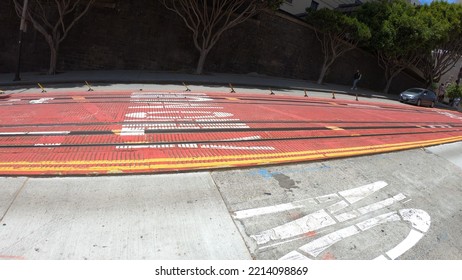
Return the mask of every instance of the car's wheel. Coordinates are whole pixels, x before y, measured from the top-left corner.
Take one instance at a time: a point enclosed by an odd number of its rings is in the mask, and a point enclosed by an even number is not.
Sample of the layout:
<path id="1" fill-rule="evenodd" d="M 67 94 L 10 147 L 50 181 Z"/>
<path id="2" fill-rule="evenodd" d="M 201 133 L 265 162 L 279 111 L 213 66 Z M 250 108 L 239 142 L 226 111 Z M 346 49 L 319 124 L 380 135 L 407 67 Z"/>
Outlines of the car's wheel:
<path id="1" fill-rule="evenodd" d="M 421 106 L 421 99 L 418 99 L 417 103 L 416 104 L 417 106 Z"/>

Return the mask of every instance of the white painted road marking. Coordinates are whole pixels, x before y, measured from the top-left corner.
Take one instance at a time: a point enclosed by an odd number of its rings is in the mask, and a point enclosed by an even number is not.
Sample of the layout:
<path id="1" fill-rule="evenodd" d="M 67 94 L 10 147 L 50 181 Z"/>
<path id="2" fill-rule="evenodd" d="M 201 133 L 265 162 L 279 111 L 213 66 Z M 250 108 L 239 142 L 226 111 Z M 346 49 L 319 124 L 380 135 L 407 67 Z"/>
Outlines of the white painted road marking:
<path id="1" fill-rule="evenodd" d="M 32 104 L 42 104 L 47 102 L 48 101 L 54 100 L 54 98 L 41 98 L 37 100 L 30 100 L 29 103 Z"/>
<path id="2" fill-rule="evenodd" d="M 348 227 L 341 229 L 312 241 L 305 245 L 299 248 L 299 250 L 313 257 L 316 257 L 331 246 L 344 239 L 355 235 L 373 228 L 379 225 L 391 222 L 409 222 L 413 228 L 405 239 L 393 248 L 384 254 L 376 258 L 378 260 L 396 259 L 414 246 L 424 235 L 424 233 L 428 231 L 431 221 L 430 216 L 425 211 L 418 209 L 403 209 L 398 211 L 386 213 Z M 309 258 L 296 251 L 293 251 L 279 259 L 281 260 Z"/>
<path id="3" fill-rule="evenodd" d="M 234 116 L 232 113 L 216 111 L 208 111 L 198 110 L 206 108 L 209 109 L 214 108 L 223 109 L 223 107 L 218 107 L 210 106 L 208 102 L 213 100 L 203 93 L 185 94 L 174 94 L 166 92 L 161 93 L 151 92 L 145 92 L 141 93 L 132 93 L 131 98 L 131 102 L 155 102 L 160 105 L 129 106 L 129 110 L 144 110 L 125 114 L 124 123 L 120 131 L 120 136 L 145 136 L 146 130 L 181 129 L 196 129 L 200 130 L 215 129 L 245 129 L 250 128 L 247 124 L 243 123 L 238 119 L 228 119 Z M 266 150 L 276 150 L 271 146 L 245 146 L 222 144 L 200 144 L 192 142 L 192 143 L 165 145 L 131 145 L 129 144 L 116 146 L 117 149 L 159 149 L 172 148 L 195 149 L 236 150 L 253 150 L 257 151 Z M 261 139 L 261 136 L 255 135 L 232 139 L 225 139 L 217 142 L 230 141 L 237 141 L 256 140 Z M 163 121 L 169 123 L 148 123 L 149 118 L 157 122 Z M 175 123 L 179 121 L 195 122 L 185 124 Z M 133 124 L 128 122 L 141 121 L 146 122 Z M 190 109 L 188 110 L 170 110 L 172 109 Z M 226 123 L 231 121 L 237 121 L 237 123 Z M 200 103 L 188 103 L 190 102 L 202 102 Z"/>
<path id="4" fill-rule="evenodd" d="M 307 199 L 298 201 L 291 203 L 283 204 L 272 206 L 257 208 L 238 211 L 234 212 L 233 218 L 237 219 L 242 219 L 268 214 L 275 213 L 292 210 L 305 207 L 302 203 L 307 202 L 305 203 L 312 204 L 317 204 L 317 203 L 314 199 L 310 198 L 311 199 Z"/>
<path id="5" fill-rule="evenodd" d="M 331 194 L 295 201 L 291 203 L 272 206 L 236 211 L 233 216 L 237 219 L 242 219 L 260 215 L 280 212 L 304 207 L 303 204 L 309 204 L 314 205 L 322 203 L 331 202 L 341 199 L 340 193 L 345 199 L 327 208 L 331 213 L 335 213 L 351 204 L 360 200 L 359 197 L 366 197 L 388 185 L 387 182 L 379 181 L 377 182 L 346 191 L 339 192 L 339 194 Z M 350 201 L 348 203 L 344 200 Z"/>
<path id="6" fill-rule="evenodd" d="M 279 205 L 237 211 L 233 214 L 235 219 L 244 219 L 252 217 L 302 208 L 308 205 L 319 204 L 330 202 L 334 203 L 327 207 L 290 222 L 250 236 L 256 241 L 257 245 L 263 245 L 273 241 L 282 241 L 272 245 L 259 247 L 261 249 L 275 246 L 304 238 L 303 234 L 314 232 L 319 236 L 319 230 L 356 218 L 360 218 L 366 214 L 371 213 L 390 206 L 407 198 L 404 194 L 400 193 L 392 197 L 343 213 L 338 214 L 339 211 L 353 205 L 387 186 L 386 182 L 380 181 L 371 184 L 336 193 Z M 379 225 L 391 222 L 401 222 L 410 223 L 412 228 L 408 236 L 392 249 L 375 259 L 396 259 L 414 246 L 424 235 L 430 227 L 431 219 L 428 213 L 419 209 L 403 209 L 376 216 L 349 226 L 342 228 L 318 238 L 283 256 L 280 260 L 295 260 L 316 258 L 329 247 L 349 237 L 362 233 Z"/>
<path id="7" fill-rule="evenodd" d="M 8 136 L 9 135 L 67 135 L 71 133 L 70 131 L 38 131 L 34 132 L 1 132 L 0 135 Z"/>
<path id="8" fill-rule="evenodd" d="M 270 146 L 255 146 L 247 147 L 243 146 L 223 145 L 212 145 L 204 144 L 188 143 L 183 144 L 165 144 L 143 145 L 120 145 L 115 147 L 118 149 L 139 149 L 144 148 L 144 149 L 148 148 L 152 149 L 175 148 L 180 148 L 185 149 L 189 148 L 212 149 L 235 150 L 275 150 L 275 148 Z"/>
<path id="9" fill-rule="evenodd" d="M 335 202 L 335 200 L 344 198 L 343 200 L 330 206 L 325 210 L 321 210 L 280 226 L 267 230 L 255 235 L 250 236 L 255 239 L 259 245 L 278 240 L 290 238 L 335 224 L 337 222 L 332 218 L 335 217 L 340 222 L 355 218 L 365 213 L 386 207 L 387 206 L 394 202 L 394 200 L 388 200 L 367 206 L 357 210 L 338 215 L 332 215 L 343 209 L 367 197 L 388 185 L 386 182 L 381 181 L 334 194 L 319 197 L 315 198 L 321 202 L 326 201 Z M 401 200 L 405 198 L 403 194 L 397 198 Z M 321 219 L 319 224 L 313 221 L 317 219 Z M 326 210 L 331 213 L 329 215 Z"/>
<path id="10" fill-rule="evenodd" d="M 125 114 L 127 118 L 142 119 L 212 119 L 230 117 L 235 116 L 231 113 L 219 112 L 198 112 L 178 111 L 173 111 L 169 112 L 142 112 Z M 197 113 L 201 113 L 204 115 L 190 116 L 180 116 L 180 114 L 195 114 Z M 173 116 L 156 116 L 159 114 L 178 114 Z"/>

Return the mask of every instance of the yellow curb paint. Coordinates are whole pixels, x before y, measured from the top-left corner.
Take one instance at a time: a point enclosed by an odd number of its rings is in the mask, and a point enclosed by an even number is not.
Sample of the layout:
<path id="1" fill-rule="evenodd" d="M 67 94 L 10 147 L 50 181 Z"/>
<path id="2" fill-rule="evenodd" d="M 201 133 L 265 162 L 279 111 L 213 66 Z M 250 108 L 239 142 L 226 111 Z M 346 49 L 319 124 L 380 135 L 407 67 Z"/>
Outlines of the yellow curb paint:
<path id="1" fill-rule="evenodd" d="M 109 174 L 120 174 L 125 173 L 121 170 L 115 169 L 111 169 L 106 172 Z"/>
<path id="2" fill-rule="evenodd" d="M 197 162 L 201 158 L 188 158 L 191 162 L 188 163 L 186 159 L 163 159 L 173 163 L 169 163 L 159 164 L 153 161 L 160 162 L 156 159 L 138 161 L 126 161 L 131 166 L 124 166 L 118 161 L 104 161 L 112 166 L 98 166 L 98 162 L 84 162 L 93 166 L 82 167 L 76 166 L 66 166 L 46 167 L 42 165 L 50 164 L 50 162 L 32 163 L 27 163 L 29 167 L 12 167 L 11 165 L 18 164 L 9 162 L 10 166 L 1 167 L 0 172 L 10 172 L 14 173 L 27 172 L 52 172 L 71 171 L 94 172 L 104 172 L 108 173 L 116 172 L 162 170 L 188 169 L 220 168 L 253 165 L 257 165 L 283 163 L 314 160 L 371 154 L 423 147 L 433 145 L 448 143 L 462 140 L 462 137 L 452 137 L 440 139 L 402 143 L 350 148 L 325 150 L 310 151 L 308 155 L 290 156 L 286 156 L 291 153 L 281 153 L 281 157 L 265 158 L 265 155 L 259 155 L 260 158 L 241 160 L 235 160 L 208 162 Z M 41 164 L 41 167 L 31 167 L 30 165 Z M 69 162 L 60 162 L 61 165 L 69 165 Z M 174 163 L 176 161 L 181 161 L 187 163 Z M 201 160 L 211 160 L 206 157 Z M 115 163 L 119 165 L 111 165 Z"/>
<path id="3" fill-rule="evenodd" d="M 229 100 L 234 101 L 241 100 L 239 98 L 235 98 L 228 97 L 225 99 Z"/>
<path id="4" fill-rule="evenodd" d="M 252 164 L 260 164 L 258 165 L 282 162 L 278 159 L 270 159 L 260 160 L 256 159 L 254 160 L 247 160 L 241 161 L 237 160 L 233 161 L 218 162 L 196 163 L 168 164 L 147 164 L 136 166 L 114 166 L 106 167 L 100 166 L 78 167 L 64 167 L 60 166 L 48 168 L 38 167 L 30 167 L 18 168 L 8 167 L 0 168 L 0 172 L 4 171 L 29 172 L 47 172 L 70 171 L 104 172 L 111 170 L 117 170 L 125 172 L 129 171 L 152 170 L 170 170 L 191 168 L 192 169 L 201 168 L 234 167 L 239 165 L 242 166 Z M 314 160 L 324 158 L 324 155 L 311 155 L 313 156 L 295 157 L 293 159 L 302 160 Z M 135 165 L 138 162 L 134 162 Z"/>
<path id="5" fill-rule="evenodd" d="M 332 149 L 304 151 L 283 153 L 262 154 L 227 156 L 201 157 L 171 158 L 156 158 L 137 160 L 107 160 L 85 161 L 50 161 L 28 162 L 0 162 L 0 165 L 53 165 L 86 165 L 109 164 L 116 162 L 119 164 L 144 164 L 170 162 L 188 162 L 209 161 L 218 160 L 220 161 L 246 158 L 250 159 L 254 158 L 272 160 L 271 158 L 286 158 L 316 154 L 333 154 L 339 152 L 353 152 L 358 151 L 359 155 L 361 151 L 366 150 L 376 149 L 378 150 L 391 148 L 410 147 L 422 147 L 460 141 L 462 141 L 462 136 L 458 136 L 456 137 L 452 137 L 432 140 L 428 140 L 413 142 L 408 142 L 367 146 L 366 146 Z"/>

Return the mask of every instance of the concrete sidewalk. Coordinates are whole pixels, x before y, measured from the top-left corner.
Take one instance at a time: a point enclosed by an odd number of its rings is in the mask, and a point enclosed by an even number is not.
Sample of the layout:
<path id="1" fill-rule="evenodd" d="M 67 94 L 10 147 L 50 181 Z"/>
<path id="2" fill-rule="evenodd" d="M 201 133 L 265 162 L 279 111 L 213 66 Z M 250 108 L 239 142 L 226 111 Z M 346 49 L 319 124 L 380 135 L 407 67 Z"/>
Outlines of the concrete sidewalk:
<path id="1" fill-rule="evenodd" d="M 14 73 L 6 73 L 0 74 L 0 93 L 8 93 L 8 89 L 15 89 L 30 86 L 37 87 L 37 82 L 45 86 L 67 84 L 65 85 L 73 84 L 84 85 L 86 81 L 92 85 L 101 84 L 157 84 L 161 85 L 174 84 L 180 84 L 210 86 L 221 86 L 228 87 L 231 83 L 234 87 L 267 89 L 270 88 L 275 90 L 284 89 L 325 93 L 330 93 L 371 98 L 381 100 L 387 100 L 398 101 L 398 95 L 386 94 L 368 89 L 360 88 L 352 91 L 350 86 L 334 84 L 325 84 L 319 85 L 313 81 L 268 76 L 255 73 L 241 74 L 207 73 L 209 74 L 198 75 L 176 72 L 157 72 L 142 70 L 97 70 L 93 71 L 72 71 L 56 74 L 58 75 L 48 75 L 38 72 L 33 72 L 21 73 L 21 81 L 13 81 L 14 77 Z M 445 104 L 440 103 L 435 107 L 452 110 L 458 110 Z"/>
<path id="2" fill-rule="evenodd" d="M 370 90 L 366 89 L 351 90 L 349 86 L 333 84 L 327 84 L 319 85 L 311 81 L 267 76 L 254 73 L 248 74 L 226 74 L 214 73 L 199 75 L 171 72 L 159 72 L 127 70 L 116 70 L 112 71 L 74 71 L 62 73 L 55 75 L 46 75 L 42 73 L 25 73 L 21 74 L 21 81 L 13 81 L 14 74 L 10 73 L 4 74 L 0 74 L 0 89 L 5 90 L 9 87 L 36 86 L 38 82 L 44 85 L 57 84 L 84 84 L 86 80 L 91 84 L 121 84 L 125 83 L 134 84 L 180 84 L 184 82 L 189 85 L 215 85 L 228 86 L 231 82 L 232 86 L 280 89 L 290 89 L 307 90 L 321 92 L 334 92 L 340 94 L 356 95 L 373 98 L 379 98 L 397 100 L 397 95 L 388 95 Z"/>

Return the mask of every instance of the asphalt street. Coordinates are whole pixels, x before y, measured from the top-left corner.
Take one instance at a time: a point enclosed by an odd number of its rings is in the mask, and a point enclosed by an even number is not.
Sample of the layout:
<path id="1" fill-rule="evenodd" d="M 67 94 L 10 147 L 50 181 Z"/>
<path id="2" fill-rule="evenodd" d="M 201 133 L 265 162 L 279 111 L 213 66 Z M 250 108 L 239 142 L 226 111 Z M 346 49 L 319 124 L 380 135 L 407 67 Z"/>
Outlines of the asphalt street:
<path id="1" fill-rule="evenodd" d="M 362 259 L 400 259 L 417 260 L 462 259 L 462 149 L 461 142 L 438 146 L 365 156 L 292 164 L 173 174 L 90 177 L 1 177 L 0 183 L 0 259 L 62 259 L 66 260 L 99 259 L 173 259 L 233 259 L 237 260 L 256 259 Z M 148 85 L 126 85 L 126 87 L 161 90 L 166 88 L 181 90 L 182 86 Z M 299 95 L 300 90 L 286 90 L 276 94 Z M 326 92 L 308 92 L 310 96 L 326 97 Z M 393 105 L 396 101 L 381 98 L 376 101 Z M 354 100 L 354 95 L 337 96 L 346 100 Z M 122 89 L 125 85 L 112 85 L 108 88 Z M 268 90 L 261 90 L 261 94 L 268 94 Z"/>

